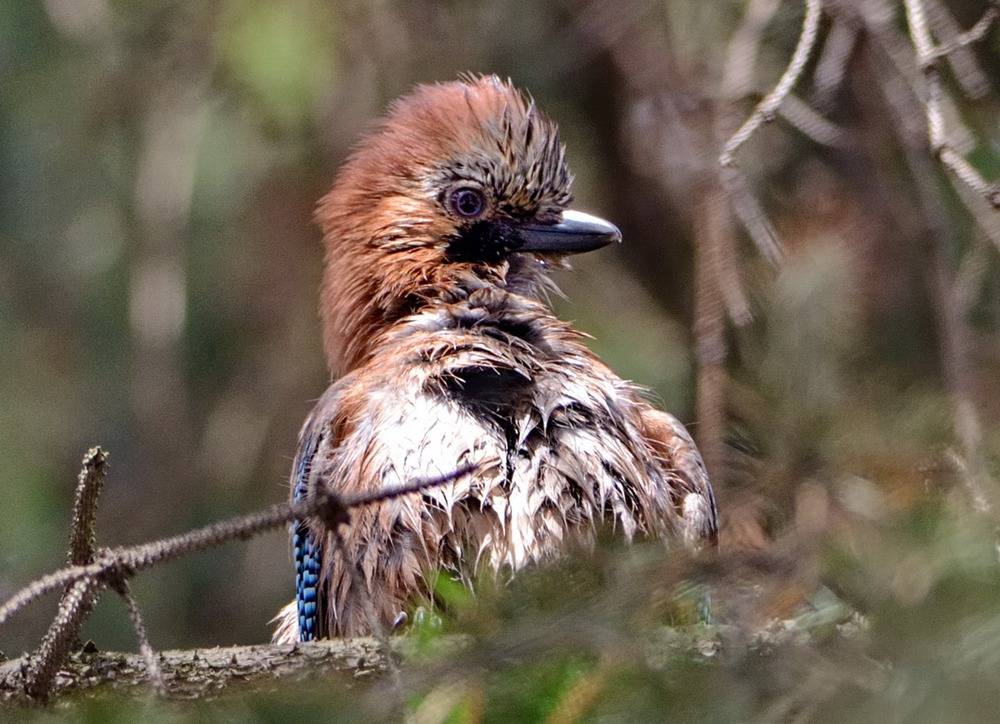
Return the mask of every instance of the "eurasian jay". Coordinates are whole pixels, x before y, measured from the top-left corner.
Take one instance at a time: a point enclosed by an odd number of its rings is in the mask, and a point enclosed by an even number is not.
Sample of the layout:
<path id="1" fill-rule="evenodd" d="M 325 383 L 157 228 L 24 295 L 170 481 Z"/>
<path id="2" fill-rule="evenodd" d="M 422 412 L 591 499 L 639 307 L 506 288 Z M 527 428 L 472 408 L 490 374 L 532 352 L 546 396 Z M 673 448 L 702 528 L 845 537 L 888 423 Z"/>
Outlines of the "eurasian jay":
<path id="1" fill-rule="evenodd" d="M 346 496 L 442 475 L 472 463 L 477 471 L 448 483 L 354 510 L 338 547 L 332 532 L 315 522 L 300 521 L 293 532 L 298 597 L 279 613 L 275 642 L 370 634 L 399 620 L 418 597 L 432 600 L 434 575 L 449 575 L 468 582 L 481 565 L 505 575 L 593 541 L 597 528 L 609 525 L 630 541 L 639 537 L 681 541 L 692 549 L 714 547 L 717 533 L 716 503 L 700 454 L 680 421 L 648 404 L 642 389 L 620 378 L 583 344 L 581 335 L 555 316 L 545 303 L 550 269 L 564 267 L 564 257 L 621 241 L 618 229 L 607 221 L 569 209 L 571 177 L 556 124 L 516 88 L 492 75 L 421 87 L 392 104 L 383 121 L 355 147 L 317 211 L 326 250 L 320 307 L 325 351 L 334 381 L 305 420 L 292 473 L 292 499 L 307 499 L 323 486 Z"/>

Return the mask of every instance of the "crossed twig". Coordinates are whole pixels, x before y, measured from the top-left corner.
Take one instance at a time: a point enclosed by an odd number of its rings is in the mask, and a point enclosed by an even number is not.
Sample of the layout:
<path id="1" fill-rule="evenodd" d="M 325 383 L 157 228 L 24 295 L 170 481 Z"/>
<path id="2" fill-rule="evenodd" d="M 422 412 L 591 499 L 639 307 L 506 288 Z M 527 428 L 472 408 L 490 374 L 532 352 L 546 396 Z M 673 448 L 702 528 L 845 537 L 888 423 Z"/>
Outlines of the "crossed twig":
<path id="1" fill-rule="evenodd" d="M 974 144 L 973 134 L 963 125 L 956 102 L 945 83 L 945 63 L 960 90 L 969 98 L 979 98 L 989 92 L 990 84 L 971 50 L 1000 20 L 1000 1 L 994 0 L 971 28 L 964 31 L 941 0 L 902 0 L 908 29 L 904 34 L 895 23 L 896 8 L 889 0 L 805 0 L 805 14 L 795 50 L 779 81 L 724 144 L 718 160 L 722 181 L 735 212 L 762 254 L 771 261 L 781 257 L 775 232 L 737 163 L 736 152 L 764 125 L 780 115 L 815 142 L 828 146 L 843 145 L 845 133 L 792 93 L 820 39 L 819 22 L 824 13 L 831 21 L 812 75 L 812 105 L 827 111 L 846 75 L 849 62 L 862 32 L 870 39 L 864 50 L 876 66 L 875 79 L 897 127 L 905 161 L 911 171 L 917 206 L 926 220 L 930 287 L 939 335 L 945 381 L 953 406 L 953 428 L 964 457 L 965 478 L 974 507 L 996 520 L 1000 497 L 990 484 L 982 449 L 982 431 L 967 363 L 971 334 L 965 317 L 987 269 L 983 239 L 976 238 L 955 272 L 949 259 L 956 244 L 937 190 L 932 185 L 934 159 L 950 172 L 946 175 L 979 228 L 1000 250 L 1000 183 L 988 181 L 966 157 Z M 730 44 L 723 87 L 728 102 L 736 102 L 753 90 L 752 69 L 764 27 L 776 11 L 780 0 L 751 0 L 742 25 Z"/>
<path id="2" fill-rule="evenodd" d="M 971 189 L 982 196 L 995 208 L 1000 208 L 1000 190 L 995 183 L 988 183 L 955 147 L 949 135 L 944 113 L 945 91 L 939 67 L 940 60 L 982 38 L 997 19 L 998 11 L 996 7 L 990 7 L 972 29 L 958 35 L 949 42 L 936 45 L 931 32 L 923 0 L 905 0 L 906 15 L 919 66 L 925 80 L 926 92 L 924 103 L 930 148 L 936 157 Z"/>
<path id="3" fill-rule="evenodd" d="M 277 504 L 263 511 L 229 519 L 179 535 L 135 546 L 99 549 L 96 545 L 95 519 L 98 500 L 107 468 L 107 453 L 95 446 L 85 455 L 77 487 L 67 567 L 37 579 L 0 605 L 0 627 L 12 616 L 45 594 L 60 588 L 65 588 L 55 617 L 41 643 L 15 675 L 16 681 L 0 681 L 0 685 L 22 689 L 30 698 L 45 699 L 52 693 L 57 672 L 62 668 L 77 642 L 80 630 L 103 591 L 109 587 L 123 598 L 136 633 L 148 676 L 157 692 L 164 693 L 167 687 L 155 653 L 149 641 L 138 606 L 130 591 L 128 580 L 138 573 L 160 563 L 213 548 L 233 540 L 248 540 L 258 534 L 287 524 L 294 520 L 317 519 L 339 539 L 340 526 L 349 524 L 352 509 L 456 481 L 476 471 L 478 465 L 468 464 L 446 474 L 368 493 L 343 497 L 324 487 L 318 488 L 314 496 L 303 502 Z"/>
<path id="4" fill-rule="evenodd" d="M 797 82 L 807 63 L 817 40 L 822 8 L 820 0 L 806 0 L 806 12 L 801 33 L 791 60 L 777 84 L 758 104 L 736 132 L 725 142 L 719 157 L 723 185 L 734 201 L 734 209 L 753 239 L 763 256 L 772 263 L 779 263 L 782 257 L 782 251 L 773 228 L 754 197 L 749 193 L 747 181 L 736 161 L 736 152 L 760 127 L 773 119 Z"/>
<path id="5" fill-rule="evenodd" d="M 988 182 L 957 147 L 948 117 L 955 103 L 946 93 L 941 71 L 942 61 L 948 61 L 960 86 L 969 96 L 980 97 L 989 86 L 968 47 L 982 40 L 1000 18 L 1000 3 L 994 0 L 977 22 L 967 31 L 960 31 L 952 15 L 936 0 L 903 0 L 913 54 L 906 55 L 904 43 L 892 23 L 893 10 L 886 0 L 874 0 L 864 5 L 848 0 L 805 0 L 805 14 L 795 50 L 780 79 L 724 143 L 718 159 L 722 180 L 738 217 L 764 257 L 773 263 L 781 259 L 781 247 L 771 223 L 753 194 L 736 158 L 737 151 L 763 126 L 780 115 L 814 141 L 827 146 L 843 145 L 845 136 L 837 126 L 792 93 L 820 39 L 820 21 L 825 11 L 834 20 L 824 42 L 823 52 L 812 73 L 817 106 L 830 106 L 832 96 L 846 75 L 846 67 L 860 30 L 864 29 L 892 60 L 893 70 L 904 76 L 911 92 L 917 96 L 925 117 L 927 141 L 931 152 L 962 184 L 995 209 L 1000 208 L 1000 184 Z M 759 0 L 749 4 L 743 26 L 731 41 L 726 76 L 739 76 L 738 84 L 724 78 L 723 86 L 730 101 L 736 101 L 749 90 L 752 64 L 760 38 L 760 16 L 770 19 L 779 4 L 774 0 Z M 981 214 L 969 204 L 978 224 L 985 225 Z M 751 68 L 742 62 L 749 57 Z"/>

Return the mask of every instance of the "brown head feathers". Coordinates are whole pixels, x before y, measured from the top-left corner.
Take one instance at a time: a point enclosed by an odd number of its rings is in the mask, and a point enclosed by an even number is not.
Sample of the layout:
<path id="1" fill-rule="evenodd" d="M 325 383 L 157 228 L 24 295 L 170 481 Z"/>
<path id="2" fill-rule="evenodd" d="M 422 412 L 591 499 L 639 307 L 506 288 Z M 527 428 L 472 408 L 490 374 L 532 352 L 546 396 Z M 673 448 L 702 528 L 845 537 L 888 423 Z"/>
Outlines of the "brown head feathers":
<path id="1" fill-rule="evenodd" d="M 364 358 L 364 340 L 470 274 L 505 281 L 511 249 L 505 247 L 503 225 L 519 222 L 556 222 L 571 200 L 571 175 L 567 167 L 557 125 L 517 88 L 491 75 L 417 87 L 412 93 L 392 103 L 383 119 L 361 140 L 343 166 L 330 193 L 320 203 L 316 214 L 324 235 L 326 262 L 321 305 L 326 350 L 332 373 L 346 372 Z M 516 264 L 530 277 L 538 270 L 534 264 Z"/>

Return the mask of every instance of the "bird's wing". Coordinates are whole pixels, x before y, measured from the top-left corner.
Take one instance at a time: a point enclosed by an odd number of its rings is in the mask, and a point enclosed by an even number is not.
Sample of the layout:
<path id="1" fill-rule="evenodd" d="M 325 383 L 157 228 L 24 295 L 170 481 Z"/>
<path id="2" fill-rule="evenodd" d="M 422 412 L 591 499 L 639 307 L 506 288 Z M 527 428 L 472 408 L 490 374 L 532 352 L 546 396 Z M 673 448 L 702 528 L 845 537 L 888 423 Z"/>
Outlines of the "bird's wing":
<path id="1" fill-rule="evenodd" d="M 322 563 L 322 543 L 311 530 L 307 521 L 295 521 L 293 525 L 292 542 L 296 574 L 296 599 L 295 604 L 298 626 L 298 640 L 307 641 L 324 637 L 325 601 L 319 594 L 318 588 Z M 310 483 L 314 470 L 314 462 L 318 451 L 330 433 L 329 421 L 336 413 L 344 386 L 344 379 L 330 387 L 317 403 L 306 420 L 299 434 L 298 449 L 293 465 L 291 497 L 293 502 L 300 502 L 305 499 L 311 487 Z M 276 641 L 281 634 L 280 626 L 275 635 Z"/>
<path id="2" fill-rule="evenodd" d="M 694 549 L 717 546 L 718 526 L 718 516 L 715 497 L 702 458 L 689 433 L 681 423 L 670 414 L 650 407 L 642 411 L 643 434 L 665 466 L 674 483 L 673 488 L 677 493 L 677 502 L 682 519 L 682 535 L 685 542 Z"/>

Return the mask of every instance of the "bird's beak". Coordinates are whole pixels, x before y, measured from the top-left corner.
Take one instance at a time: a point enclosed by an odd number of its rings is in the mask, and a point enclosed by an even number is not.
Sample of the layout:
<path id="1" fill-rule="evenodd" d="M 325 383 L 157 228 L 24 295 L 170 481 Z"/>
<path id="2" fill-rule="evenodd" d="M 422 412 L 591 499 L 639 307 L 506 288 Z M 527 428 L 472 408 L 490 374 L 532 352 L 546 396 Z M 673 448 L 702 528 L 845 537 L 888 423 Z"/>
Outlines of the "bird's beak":
<path id="1" fill-rule="evenodd" d="M 621 233 L 616 226 L 598 217 L 572 210 L 565 210 L 562 214 L 562 221 L 552 224 L 526 224 L 516 227 L 521 243 L 515 251 L 570 253 L 580 253 L 598 249 L 612 243 L 621 241 Z"/>

